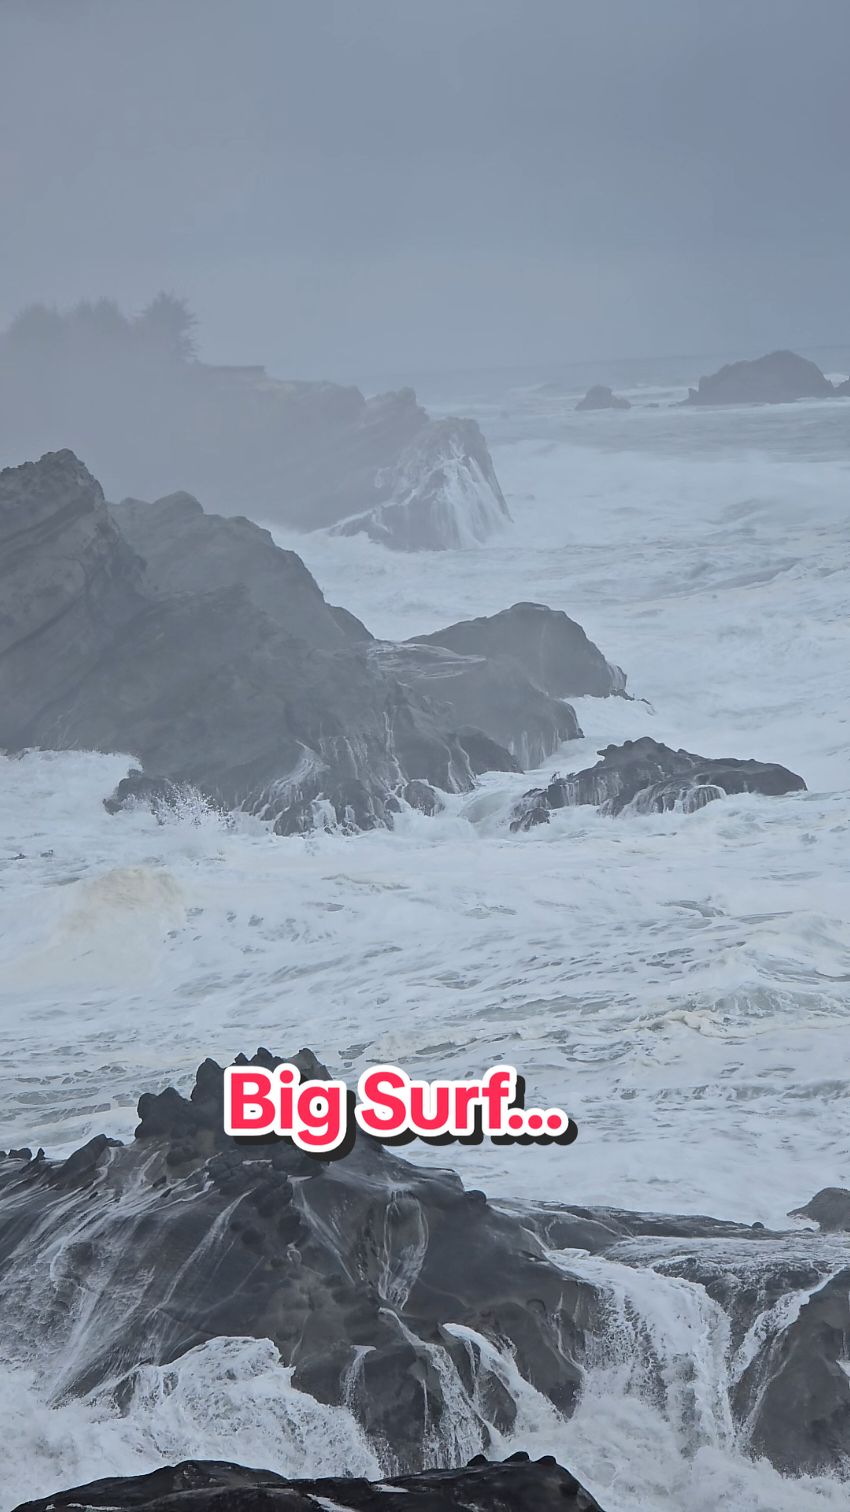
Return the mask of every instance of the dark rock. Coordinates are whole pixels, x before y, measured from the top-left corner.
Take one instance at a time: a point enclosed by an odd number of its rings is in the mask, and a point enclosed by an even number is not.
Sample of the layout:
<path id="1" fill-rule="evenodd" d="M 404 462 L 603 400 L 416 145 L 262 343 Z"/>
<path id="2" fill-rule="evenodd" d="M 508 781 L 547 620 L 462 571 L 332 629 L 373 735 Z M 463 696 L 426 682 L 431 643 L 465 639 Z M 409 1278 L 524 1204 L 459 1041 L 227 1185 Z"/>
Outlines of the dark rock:
<path id="1" fill-rule="evenodd" d="M 476 769 L 454 730 L 476 724 L 471 704 L 459 719 L 450 688 L 436 700 L 436 684 L 424 688 L 407 652 L 407 670 L 373 654 L 373 639 L 356 618 L 329 605 L 300 559 L 247 520 L 206 516 L 191 495 L 173 495 L 148 506 L 130 500 L 108 512 L 98 485 L 70 451 L 0 473 L 0 567 L 4 612 L 0 643 L 0 744 L 13 752 L 30 746 L 127 752 L 142 763 L 107 802 L 111 810 L 142 800 L 163 817 L 197 790 L 220 808 L 242 807 L 274 822 L 281 833 L 301 832 L 323 822 L 354 829 L 390 823 L 398 791 L 411 781 L 447 791 L 469 791 Z M 547 755 L 571 729 L 571 714 L 545 708 L 538 690 L 517 674 L 491 723 L 472 736 L 478 766 L 484 737 L 504 748 L 490 755 L 506 770 L 515 764 L 500 733 L 523 750 L 531 728 L 541 725 Z M 495 689 L 499 676 L 482 664 L 470 679 Z"/>
<path id="2" fill-rule="evenodd" d="M 513 662 L 537 688 L 555 698 L 620 694 L 625 691 L 626 677 L 620 668 L 609 663 L 580 626 L 563 612 L 540 604 L 524 602 L 495 614 L 459 622 L 432 633 L 416 637 L 414 643 L 444 646 L 462 655 Z"/>
<path id="3" fill-rule="evenodd" d="M 850 1232 L 850 1191 L 843 1188 L 828 1187 L 821 1190 L 804 1206 L 790 1211 L 789 1216 L 809 1218 L 816 1223 L 822 1232 Z"/>
<path id="4" fill-rule="evenodd" d="M 346 1157 L 328 1162 L 312 1157 L 285 1140 L 231 1140 L 223 1133 L 221 1067 L 205 1060 L 188 1099 L 172 1088 L 140 1098 L 138 1135 L 132 1144 L 109 1150 L 87 1147 L 71 1167 L 44 1160 L 30 1169 L 12 1161 L 0 1168 L 0 1314 L 7 1343 L 17 1327 L 46 1338 L 65 1363 L 60 1390 L 67 1396 L 105 1387 L 126 1402 L 138 1363 L 168 1364 L 215 1335 L 271 1339 L 299 1387 L 325 1403 L 349 1402 L 377 1451 L 404 1470 L 418 1470 L 449 1401 L 444 1397 L 445 1372 L 470 1385 L 475 1372 L 492 1400 L 490 1421 L 507 1433 L 515 1421 L 516 1403 L 500 1389 L 477 1345 L 455 1336 L 446 1325 L 460 1324 L 511 1353 L 519 1371 L 566 1415 L 573 1409 L 580 1385 L 584 1330 L 594 1307 L 595 1290 L 548 1261 L 543 1246 L 520 1220 L 480 1199 L 471 1203 L 454 1172 L 417 1167 L 359 1132 Z M 293 1058 L 304 1076 L 325 1072 L 309 1050 Z M 274 1065 L 278 1058 L 259 1050 L 252 1063 Z M 353 1397 L 348 1383 L 359 1360 L 359 1387 Z M 482 1419 L 481 1448 L 487 1449 L 488 1431 Z"/>
<path id="5" fill-rule="evenodd" d="M 456 737 L 468 753 L 470 745 L 477 761 L 486 760 L 489 770 L 512 770 L 540 766 L 564 741 L 580 737 L 581 732 L 573 707 L 538 688 L 518 663 L 498 656 L 463 655 L 437 644 L 410 642 L 400 646 L 375 641 L 369 649 L 371 663 L 407 686 L 413 696 L 427 699 L 442 727 L 456 732 L 462 729 L 465 733 Z M 478 730 L 488 739 L 486 744 L 471 731 Z"/>
<path id="6" fill-rule="evenodd" d="M 431 1470 L 374 1483 L 351 1477 L 293 1481 L 274 1473 L 221 1462 L 188 1461 L 139 1476 L 108 1478 L 20 1505 L 14 1512 L 81 1512 L 82 1507 L 113 1512 L 233 1512 L 317 1512 L 318 1507 L 334 1507 L 343 1512 L 390 1512 L 394 1504 L 402 1512 L 559 1512 L 603 1512 L 598 1503 L 567 1470 L 548 1457 L 535 1461 L 517 1453 L 504 1462 L 490 1462 L 479 1456 L 465 1468 Z"/>
<path id="7" fill-rule="evenodd" d="M 104 800 L 104 807 L 112 814 L 138 807 L 149 808 L 162 823 L 170 815 L 181 811 L 190 803 L 202 804 L 203 800 L 198 790 L 187 785 L 179 785 L 163 777 L 148 777 L 138 769 L 131 769 L 127 776 L 119 781 L 113 793 Z"/>
<path id="8" fill-rule="evenodd" d="M 578 411 L 611 409 L 626 410 L 631 408 L 630 401 L 621 396 L 614 395 L 610 387 L 602 385 L 593 385 L 576 405 Z"/>
<path id="9" fill-rule="evenodd" d="M 555 776 L 545 789 L 530 790 L 517 805 L 510 827 L 516 832 L 547 821 L 552 810 L 574 805 L 591 804 L 614 816 L 628 808 L 637 813 L 663 812 L 673 808 L 692 813 L 714 799 L 749 791 L 774 796 L 806 789 L 803 779 L 779 765 L 732 758 L 704 758 L 682 750 L 675 751 L 647 736 L 618 746 L 612 745 L 599 752 L 602 759 L 593 767 L 566 777 Z"/>
<path id="10" fill-rule="evenodd" d="M 834 392 L 837 396 L 846 397 L 850 397 L 850 377 L 839 384 L 834 385 Z"/>
<path id="11" fill-rule="evenodd" d="M 427 815 L 432 816 L 444 807 L 443 801 L 435 790 L 425 782 L 414 781 L 405 785 L 401 795 L 403 802 Z"/>
<path id="12" fill-rule="evenodd" d="M 850 1265 L 814 1285 L 799 1310 L 788 1308 L 789 1318 L 780 1322 L 744 1372 L 738 1389 L 736 1407 L 747 1426 L 747 1445 L 752 1455 L 766 1457 L 778 1468 L 788 1474 L 845 1474 L 850 1436 L 850 1381 L 846 1368 L 850 1335 Z M 814 1278 L 800 1278 L 810 1286 Z"/>
<path id="13" fill-rule="evenodd" d="M 185 593 L 202 594 L 221 589 L 244 588 L 252 604 L 288 634 L 319 650 L 342 649 L 353 641 L 370 639 L 369 632 L 352 614 L 329 606 L 312 576 L 297 553 L 277 547 L 270 533 L 244 517 L 225 518 L 206 513 L 199 502 L 188 493 L 176 493 L 151 503 L 128 499 L 109 507 L 110 515 L 131 547 L 145 562 L 145 593 L 163 600 Z"/>
<path id="14" fill-rule="evenodd" d="M 804 398 L 832 396 L 835 391 L 831 383 L 814 363 L 790 351 L 783 350 L 749 361 L 740 361 L 723 367 L 713 375 L 701 377 L 697 390 L 690 389 L 687 403 L 694 405 L 714 405 L 760 403 L 783 403 Z"/>
<path id="15" fill-rule="evenodd" d="M 55 1387 L 61 1401 L 96 1390 L 103 1405 L 129 1410 L 140 1365 L 177 1364 L 186 1352 L 217 1336 L 269 1339 L 298 1387 L 322 1402 L 350 1406 L 383 1464 L 392 1463 L 405 1486 L 463 1400 L 486 1453 L 492 1424 L 500 1434 L 516 1430 L 516 1402 L 490 1361 L 494 1348 L 567 1417 L 575 1404 L 587 1356 L 602 1364 L 633 1336 L 645 1388 L 690 1423 L 700 1410 L 702 1377 L 682 1373 L 682 1358 L 665 1353 L 664 1335 L 641 1319 L 632 1285 L 617 1286 L 618 1267 L 639 1268 L 694 1288 L 723 1314 L 728 1357 L 743 1363 L 729 1379 L 729 1407 L 741 1441 L 786 1472 L 842 1472 L 850 1424 L 850 1382 L 843 1366 L 850 1336 L 850 1247 L 834 1234 L 782 1233 L 697 1215 L 673 1216 L 561 1204 L 491 1204 L 482 1192 L 465 1190 L 453 1171 L 419 1167 L 360 1133 L 342 1159 L 325 1162 L 299 1151 L 287 1140 L 230 1140 L 222 1131 L 223 1068 L 209 1058 L 201 1064 L 188 1099 L 172 1088 L 140 1098 L 137 1138 L 125 1147 L 97 1138 L 65 1162 L 0 1160 L 0 1324 L 10 1357 L 25 1349 L 28 1361 L 44 1347 L 63 1365 Z M 239 1467 L 205 1468 L 237 1475 L 236 1482 L 148 1480 L 109 1482 L 94 1487 L 90 1506 L 176 1508 L 154 1499 L 241 1485 Z M 310 1050 L 291 1057 L 303 1076 L 323 1078 L 328 1072 Z M 570 1267 L 571 1250 L 601 1256 L 592 1284 L 585 1266 Z M 354 1482 L 339 1482 L 327 1499 L 343 1507 Z M 249 1063 L 271 1067 L 280 1059 L 261 1048 Z M 466 1507 L 486 1505 L 467 1487 Z"/>

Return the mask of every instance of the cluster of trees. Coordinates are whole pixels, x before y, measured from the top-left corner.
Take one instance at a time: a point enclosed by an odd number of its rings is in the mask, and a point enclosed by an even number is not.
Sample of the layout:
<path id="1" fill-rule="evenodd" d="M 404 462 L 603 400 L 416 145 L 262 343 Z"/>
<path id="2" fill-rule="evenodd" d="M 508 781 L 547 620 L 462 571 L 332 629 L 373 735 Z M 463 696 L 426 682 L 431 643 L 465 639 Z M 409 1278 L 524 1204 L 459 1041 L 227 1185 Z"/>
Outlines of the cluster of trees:
<path id="1" fill-rule="evenodd" d="M 113 300 L 102 298 L 94 302 L 84 301 L 65 313 L 40 303 L 31 305 L 16 316 L 0 339 L 9 359 L 59 360 L 63 358 L 97 362 L 124 361 L 143 355 L 171 362 L 188 363 L 195 357 L 195 319 L 185 300 L 162 291 L 137 317 L 127 317 Z"/>

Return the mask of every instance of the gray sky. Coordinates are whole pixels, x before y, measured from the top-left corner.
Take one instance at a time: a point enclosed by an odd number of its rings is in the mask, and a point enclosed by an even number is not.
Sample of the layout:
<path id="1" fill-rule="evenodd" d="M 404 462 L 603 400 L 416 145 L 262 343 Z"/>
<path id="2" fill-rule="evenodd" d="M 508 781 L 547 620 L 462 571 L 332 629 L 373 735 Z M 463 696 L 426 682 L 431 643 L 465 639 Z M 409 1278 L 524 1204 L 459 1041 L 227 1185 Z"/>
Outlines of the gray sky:
<path id="1" fill-rule="evenodd" d="M 163 286 L 188 297 L 200 317 L 202 355 L 216 361 L 265 361 L 275 371 L 310 376 L 567 362 L 587 357 L 718 351 L 751 355 L 775 346 L 850 342 L 847 282 L 850 200 L 847 142 L 850 0 L 0 0 L 0 324 L 30 300 L 65 304 L 104 293 L 135 310 Z"/>

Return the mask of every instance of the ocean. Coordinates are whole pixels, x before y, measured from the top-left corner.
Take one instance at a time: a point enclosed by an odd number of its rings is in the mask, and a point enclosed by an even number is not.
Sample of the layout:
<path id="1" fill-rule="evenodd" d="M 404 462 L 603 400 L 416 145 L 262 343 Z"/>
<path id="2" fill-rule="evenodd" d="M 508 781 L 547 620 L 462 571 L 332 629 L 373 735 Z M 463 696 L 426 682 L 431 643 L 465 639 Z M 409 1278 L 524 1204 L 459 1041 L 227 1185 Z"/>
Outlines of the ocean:
<path id="1" fill-rule="evenodd" d="M 850 406 L 846 399 L 723 411 L 678 408 L 687 381 L 716 365 L 681 362 L 596 371 L 427 378 L 418 385 L 431 410 L 475 414 L 485 431 L 514 522 L 485 546 L 451 552 L 398 555 L 360 538 L 274 533 L 303 557 L 330 601 L 354 610 L 377 636 L 400 639 L 529 599 L 565 610 L 627 675 L 631 699 L 575 700 L 584 739 L 565 745 L 540 773 L 488 775 L 474 794 L 451 796 L 436 819 L 406 812 L 392 832 L 279 839 L 245 816 L 226 821 L 197 804 L 164 825 L 142 811 L 109 816 L 101 805 L 133 755 L 32 753 L 0 760 L 0 1147 L 25 1144 L 60 1156 L 97 1132 L 131 1137 L 139 1092 L 190 1084 L 198 1061 L 265 1046 L 284 1055 L 306 1045 L 351 1085 L 367 1064 L 392 1060 L 419 1077 L 471 1077 L 506 1061 L 525 1075 L 529 1105 L 564 1107 L 580 1125 L 571 1147 L 408 1148 L 409 1159 L 452 1165 L 496 1201 L 558 1201 L 715 1216 L 799 1231 L 795 1244 L 835 1269 L 848 1263 L 850 1241 L 821 1239 L 787 1214 L 824 1186 L 850 1186 L 850 879 Z M 575 1416 L 566 1423 L 490 1344 L 491 1367 L 521 1406 L 513 1447 L 558 1454 L 612 1512 L 832 1512 L 847 1505 L 847 1488 L 827 1479 L 786 1480 L 739 1450 L 728 1401 L 737 1370 L 722 1309 L 698 1286 L 645 1267 L 570 1256 L 611 1292 L 610 1318 Z M 0 1446 L 0 1508 L 84 1479 L 203 1453 L 304 1475 L 381 1469 L 347 1409 L 322 1406 L 297 1390 L 265 1341 L 216 1339 L 169 1368 L 146 1367 L 123 1415 L 103 1397 L 57 1404 L 49 1338 L 0 1339 L 2 1414 L 16 1426 Z M 642 734 L 709 756 L 757 757 L 798 771 L 808 791 L 776 799 L 746 794 L 685 813 L 607 818 L 586 807 L 561 811 L 529 834 L 510 834 L 509 810 L 521 792 L 554 774 L 589 765 L 603 746 Z M 633 400 L 626 412 L 575 413 L 576 398 L 601 377 Z M 477 1451 L 477 1421 L 459 1383 L 453 1458 Z M 651 1390 L 639 1367 L 641 1329 L 665 1363 L 665 1392 Z"/>

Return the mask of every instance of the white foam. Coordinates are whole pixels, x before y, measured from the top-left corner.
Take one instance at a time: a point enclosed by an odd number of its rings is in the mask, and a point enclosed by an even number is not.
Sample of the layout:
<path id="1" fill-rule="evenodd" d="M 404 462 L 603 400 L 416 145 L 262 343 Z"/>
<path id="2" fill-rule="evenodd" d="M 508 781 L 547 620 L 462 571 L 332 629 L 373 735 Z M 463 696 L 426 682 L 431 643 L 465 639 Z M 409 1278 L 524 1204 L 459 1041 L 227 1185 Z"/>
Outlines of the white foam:
<path id="1" fill-rule="evenodd" d="M 627 673 L 638 702 L 579 700 L 585 739 L 563 748 L 546 773 L 587 765 L 600 745 L 643 733 L 710 755 L 758 756 L 799 770 L 812 791 L 779 800 L 743 796 L 695 812 L 607 819 L 588 809 L 568 810 L 531 835 L 510 836 L 506 821 L 512 800 L 537 778 L 492 775 L 473 796 L 452 796 L 437 819 L 406 812 L 394 832 L 277 841 L 260 824 L 195 813 L 160 826 L 144 811 L 107 816 L 100 802 L 129 767 L 129 757 L 72 754 L 0 760 L 0 1022 L 11 1050 L 0 1065 L 1 1142 L 68 1150 L 96 1131 L 129 1135 L 140 1090 L 189 1082 L 199 1058 L 267 1045 L 286 1053 L 307 1042 L 350 1083 L 371 1060 L 399 1061 L 418 1075 L 474 1076 L 494 1062 L 514 1061 L 526 1075 L 530 1102 L 564 1106 L 579 1120 L 579 1141 L 568 1149 L 459 1148 L 450 1155 L 469 1183 L 497 1195 L 616 1204 L 779 1223 L 822 1185 L 850 1185 L 850 1078 L 846 1064 L 850 969 L 850 898 L 847 887 L 850 672 L 846 610 L 850 588 L 845 409 L 827 402 L 775 412 L 631 411 L 621 417 L 524 410 L 502 424 L 519 437 L 493 449 L 514 521 L 489 547 L 398 556 L 359 538 L 304 537 L 294 541 L 332 601 L 346 603 L 380 635 L 404 636 L 531 598 L 567 610 Z M 596 1366 L 562 1448 L 611 1512 L 773 1512 L 845 1506 L 846 1494 L 827 1481 L 785 1482 L 708 1429 L 699 1445 L 682 1445 L 672 1400 L 663 1413 L 639 1392 L 624 1392 L 619 1365 Z M 91 1403 L 49 1411 L 30 1396 L 22 1435 L 42 1489 L 216 1443 L 233 1459 L 235 1442 L 191 1427 L 206 1388 L 193 1374 L 194 1405 L 171 1440 L 162 1437 L 169 1413 L 140 1403 L 118 1423 Z M 282 1431 L 259 1409 L 248 1458 L 268 1462 Z M 704 1421 L 717 1419 L 720 1366 L 704 1357 Z M 638 1304 L 647 1313 L 664 1301 L 650 1274 Z M 15 1403 L 26 1399 L 17 1371 L 7 1382 Z M 680 1324 L 682 1346 L 694 1335 L 686 1309 Z M 405 1153 L 446 1164 L 446 1151 Z"/>

